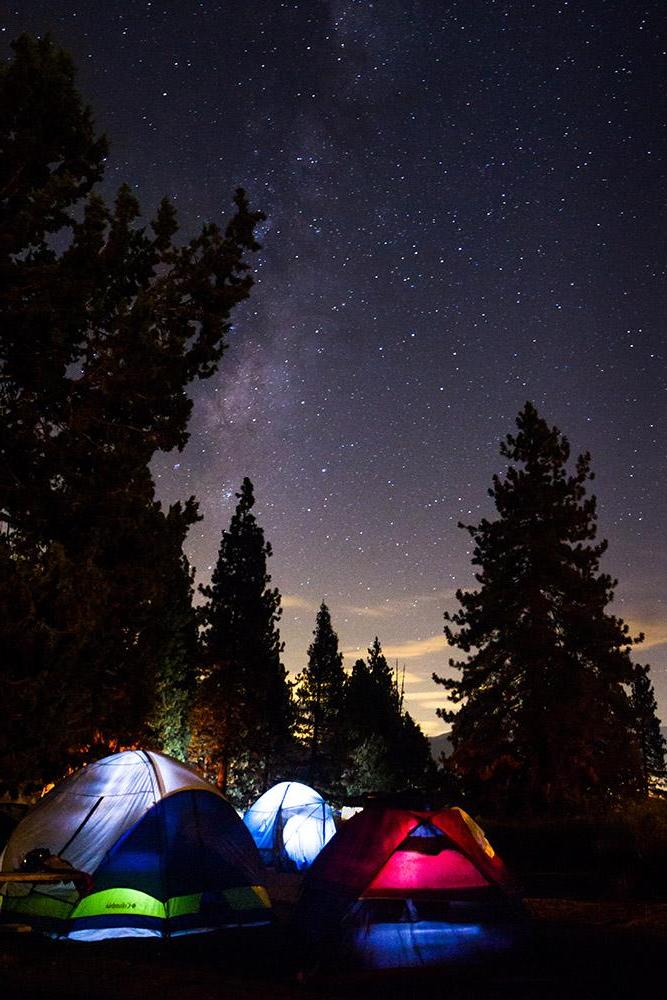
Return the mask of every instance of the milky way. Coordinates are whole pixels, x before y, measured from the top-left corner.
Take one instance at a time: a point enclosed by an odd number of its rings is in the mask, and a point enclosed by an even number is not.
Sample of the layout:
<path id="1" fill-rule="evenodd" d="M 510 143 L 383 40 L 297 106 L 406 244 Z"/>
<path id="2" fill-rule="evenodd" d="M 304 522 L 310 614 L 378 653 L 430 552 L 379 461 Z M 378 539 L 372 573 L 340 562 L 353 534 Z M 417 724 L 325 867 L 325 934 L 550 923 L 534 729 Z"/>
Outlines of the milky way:
<path id="1" fill-rule="evenodd" d="M 391 659 L 405 666 L 407 706 L 431 733 L 442 728 L 432 712 L 443 696 L 428 678 L 447 664 L 441 612 L 454 606 L 454 590 L 472 584 L 469 537 L 456 526 L 492 513 L 486 489 L 503 466 L 497 447 L 526 398 L 568 435 L 574 451 L 591 450 L 602 533 L 611 543 L 603 568 L 620 578 L 614 610 L 648 635 L 638 659 L 651 662 L 663 719 L 667 719 L 667 548 L 665 314 L 665 193 L 664 6 L 661 2 L 504 3 L 491 0 L 340 0 L 108 3 L 25 0 L 10 5 L 2 27 L 7 44 L 23 30 L 51 34 L 76 57 L 81 88 L 112 143 L 105 191 L 128 179 L 149 215 L 164 192 L 175 200 L 186 236 L 205 220 L 224 221 L 238 183 L 266 214 L 253 297 L 238 313 L 219 375 L 195 388 L 191 440 L 183 453 L 161 456 L 154 467 L 160 497 L 168 501 L 196 493 L 204 518 L 188 539 L 188 553 L 205 581 L 244 474 L 255 483 L 258 516 L 273 546 L 272 575 L 284 598 L 285 663 L 295 672 L 303 665 L 318 603 L 326 598 L 349 664 L 378 634 Z"/>

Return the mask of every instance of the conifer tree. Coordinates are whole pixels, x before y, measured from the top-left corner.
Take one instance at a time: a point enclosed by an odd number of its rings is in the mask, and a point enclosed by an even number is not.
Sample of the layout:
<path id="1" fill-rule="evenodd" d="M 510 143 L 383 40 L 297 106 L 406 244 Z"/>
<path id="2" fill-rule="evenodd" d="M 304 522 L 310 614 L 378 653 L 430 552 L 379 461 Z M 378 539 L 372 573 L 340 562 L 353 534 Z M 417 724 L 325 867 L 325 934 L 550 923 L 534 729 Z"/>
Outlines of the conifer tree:
<path id="1" fill-rule="evenodd" d="M 665 771 L 665 755 L 666 743 L 661 731 L 653 685 L 650 678 L 650 667 L 646 665 L 635 665 L 631 691 L 631 700 L 634 719 L 634 729 L 639 747 L 642 765 L 642 778 L 645 791 L 648 791 L 649 777 L 663 775 Z"/>
<path id="2" fill-rule="evenodd" d="M 259 215 L 249 211 L 243 192 L 236 195 L 236 213 L 224 231 L 210 224 L 183 246 L 174 242 L 178 224 L 172 204 L 164 200 L 150 226 L 140 224 L 138 203 L 127 186 L 121 187 L 111 208 L 92 190 L 103 175 L 107 141 L 96 136 L 91 115 L 75 89 L 72 61 L 47 38 L 36 40 L 24 36 L 14 43 L 14 59 L 0 68 L 0 527 L 3 533 L 0 589 L 18 585 L 24 610 L 0 619 L 0 668 L 13 685 L 15 715 L 31 720 L 17 745 L 8 745 L 0 734 L 0 775 L 17 760 L 38 762 L 46 779 L 69 763 L 150 738 L 156 692 L 167 676 L 161 649 L 175 670 L 173 655 L 183 625 L 182 614 L 171 638 L 172 619 L 162 618 L 160 642 L 156 643 L 156 613 L 170 604 L 169 590 L 180 566 L 178 550 L 197 513 L 193 500 L 164 509 L 156 500 L 150 464 L 157 451 L 184 447 L 191 406 L 186 387 L 216 372 L 234 306 L 248 295 L 253 281 L 244 257 L 258 247 L 252 232 Z"/>
<path id="3" fill-rule="evenodd" d="M 343 657 L 338 648 L 338 637 L 333 629 L 329 609 L 323 601 L 317 614 L 313 640 L 308 650 L 308 664 L 297 680 L 297 706 L 299 721 L 308 749 L 307 782 L 331 791 L 339 786 L 344 763 L 344 742 L 345 722 L 343 712 L 344 704 L 345 674 L 343 666 Z"/>
<path id="4" fill-rule="evenodd" d="M 549 427 L 529 402 L 517 416 L 518 433 L 503 441 L 500 453 L 511 463 L 504 478 L 495 475 L 490 493 L 499 514 L 496 520 L 465 527 L 473 539 L 478 590 L 456 592 L 461 610 L 446 616 L 445 634 L 450 645 L 468 655 L 462 662 L 449 660 L 461 677 L 433 679 L 444 685 L 459 711 L 439 710 L 438 715 L 453 724 L 454 763 L 481 803 L 501 811 L 567 811 L 610 802 L 638 790 L 640 768 L 628 689 L 634 677 L 629 652 L 634 641 L 621 619 L 606 613 L 617 582 L 598 570 L 607 542 L 596 542 L 596 497 L 586 495 L 586 485 L 593 477 L 588 453 L 578 457 L 573 472 L 568 472 L 569 443 L 557 428 Z"/>
<path id="5" fill-rule="evenodd" d="M 198 697 L 201 726 L 196 745 L 209 769 L 213 766 L 221 788 L 239 803 L 246 802 L 266 789 L 278 773 L 282 757 L 289 744 L 293 719 L 291 691 L 280 657 L 283 649 L 278 627 L 281 612 L 279 591 L 269 586 L 271 579 L 266 568 L 272 550 L 252 512 L 255 502 L 252 482 L 246 477 L 237 496 L 238 502 L 228 530 L 223 532 L 218 558 L 210 584 L 200 589 L 207 601 L 201 612 L 205 626 L 204 644 L 205 674 Z M 202 735 L 203 727 L 211 736 L 208 746 Z"/>
<path id="6" fill-rule="evenodd" d="M 377 635 L 368 651 L 367 662 L 358 658 L 346 685 L 345 714 L 348 736 L 348 763 L 345 780 L 348 792 L 375 791 L 391 791 L 426 786 L 433 776 L 434 768 L 428 740 L 409 714 L 404 711 L 396 677 L 388 664 Z"/>
<path id="7" fill-rule="evenodd" d="M 401 711 L 401 721 L 396 748 L 396 769 L 399 776 L 401 785 L 406 788 L 426 789 L 430 787 L 435 780 L 437 769 L 431 753 L 431 743 L 419 725 L 406 710 Z"/>
<path id="8" fill-rule="evenodd" d="M 355 662 L 347 684 L 346 699 L 346 714 L 350 731 L 355 734 L 374 733 L 386 739 L 391 739 L 395 735 L 396 721 L 400 715 L 400 697 L 395 677 L 383 653 L 379 639 L 377 635 L 368 651 L 367 660 L 359 659 Z"/>

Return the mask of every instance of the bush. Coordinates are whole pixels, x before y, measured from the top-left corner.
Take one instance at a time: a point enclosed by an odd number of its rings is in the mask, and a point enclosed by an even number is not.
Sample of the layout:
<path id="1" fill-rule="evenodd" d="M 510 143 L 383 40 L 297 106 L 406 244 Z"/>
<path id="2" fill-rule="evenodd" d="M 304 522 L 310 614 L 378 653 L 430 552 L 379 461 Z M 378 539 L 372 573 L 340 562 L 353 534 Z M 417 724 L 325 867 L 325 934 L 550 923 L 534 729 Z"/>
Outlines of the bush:
<path id="1" fill-rule="evenodd" d="M 667 800 L 651 799 L 644 802 L 632 804 L 597 818 L 591 816 L 553 820 L 499 821 L 481 821 L 494 847 L 523 884 L 526 895 L 659 899 L 667 897 Z"/>

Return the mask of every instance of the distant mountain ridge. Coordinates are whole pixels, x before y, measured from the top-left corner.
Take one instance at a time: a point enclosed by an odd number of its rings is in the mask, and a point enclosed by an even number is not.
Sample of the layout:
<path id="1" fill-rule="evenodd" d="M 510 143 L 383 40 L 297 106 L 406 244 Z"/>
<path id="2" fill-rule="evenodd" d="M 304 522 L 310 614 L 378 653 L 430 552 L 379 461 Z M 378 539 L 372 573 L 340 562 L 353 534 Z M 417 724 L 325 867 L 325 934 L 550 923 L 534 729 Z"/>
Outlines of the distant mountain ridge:
<path id="1" fill-rule="evenodd" d="M 450 732 L 446 732 L 430 738 L 431 753 L 434 760 L 438 763 L 443 752 L 445 757 L 449 757 L 453 750 Z"/>

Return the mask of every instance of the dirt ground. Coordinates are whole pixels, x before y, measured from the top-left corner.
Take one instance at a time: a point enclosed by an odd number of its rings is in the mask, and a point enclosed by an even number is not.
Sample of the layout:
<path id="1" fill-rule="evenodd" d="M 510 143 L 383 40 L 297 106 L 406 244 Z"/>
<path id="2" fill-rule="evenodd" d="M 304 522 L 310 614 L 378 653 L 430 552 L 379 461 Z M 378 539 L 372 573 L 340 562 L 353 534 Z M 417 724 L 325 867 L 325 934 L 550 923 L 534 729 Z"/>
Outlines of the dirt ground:
<path id="1" fill-rule="evenodd" d="M 361 973 L 345 968 L 343 962 L 331 961 L 328 969 L 307 970 L 294 948 L 285 919 L 289 908 L 289 886 L 277 908 L 279 918 L 272 928 L 160 942 L 132 940 L 99 944 L 56 943 L 31 933 L 0 933 L 0 998 L 43 998 L 47 1000 L 134 1000 L 169 997 L 179 1000 L 306 1000 L 381 996 L 383 1000 L 490 998 L 509 997 L 522 1000 L 551 1000 L 555 998 L 634 998 L 652 982 L 662 979 L 667 942 L 667 904 L 528 899 L 526 936 L 513 952 L 494 964 L 452 968 L 411 969 Z"/>

